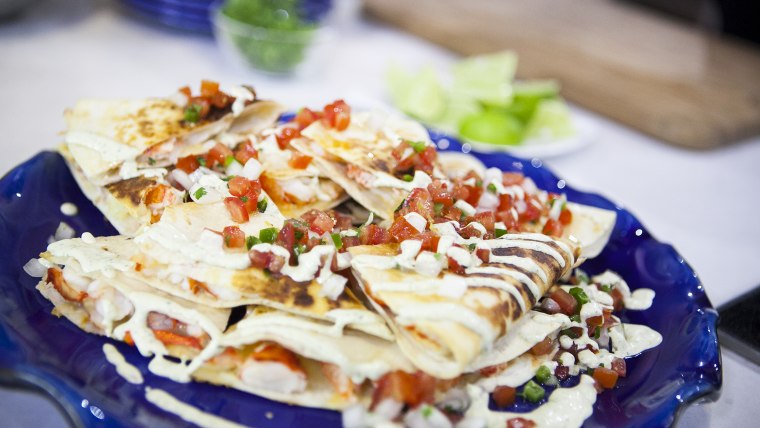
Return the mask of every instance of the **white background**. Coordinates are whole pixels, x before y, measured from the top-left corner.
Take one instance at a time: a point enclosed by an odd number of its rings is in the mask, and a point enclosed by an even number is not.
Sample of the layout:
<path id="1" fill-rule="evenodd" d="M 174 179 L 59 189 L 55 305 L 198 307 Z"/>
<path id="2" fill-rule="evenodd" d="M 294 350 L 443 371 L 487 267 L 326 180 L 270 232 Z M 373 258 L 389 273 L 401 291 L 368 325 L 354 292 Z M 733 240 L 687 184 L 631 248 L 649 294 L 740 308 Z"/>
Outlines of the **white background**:
<path id="1" fill-rule="evenodd" d="M 82 97 L 142 97 L 169 94 L 180 86 L 208 78 L 223 82 L 254 84 L 260 96 L 276 99 L 294 108 L 304 105 L 319 106 L 334 99 L 387 101 L 383 75 L 392 60 L 410 69 L 429 63 L 443 70 L 457 57 L 435 46 L 376 23 L 359 22 L 334 43 L 329 62 L 319 75 L 294 81 L 258 75 L 236 67 L 220 53 L 212 38 L 160 29 L 127 16 L 115 3 L 84 0 L 47 0 L 33 7 L 23 19 L 0 26 L 0 174 L 40 151 L 57 146 L 64 126 L 61 112 Z M 548 159 L 544 162 L 575 188 L 597 192 L 632 210 L 656 238 L 673 244 L 698 273 L 713 303 L 717 306 L 760 284 L 760 137 L 723 149 L 707 152 L 693 152 L 672 147 L 598 116 L 575 108 L 576 114 L 589 116 L 598 127 L 598 140 L 583 150 L 563 157 Z M 760 412 L 754 398 L 760 381 L 760 369 L 724 349 L 724 390 L 719 402 L 688 408 L 678 426 L 752 426 Z M 0 415 L 14 415 L 13 425 L 23 427 L 62 426 L 54 408 L 44 401 L 25 394 L 0 390 Z"/>

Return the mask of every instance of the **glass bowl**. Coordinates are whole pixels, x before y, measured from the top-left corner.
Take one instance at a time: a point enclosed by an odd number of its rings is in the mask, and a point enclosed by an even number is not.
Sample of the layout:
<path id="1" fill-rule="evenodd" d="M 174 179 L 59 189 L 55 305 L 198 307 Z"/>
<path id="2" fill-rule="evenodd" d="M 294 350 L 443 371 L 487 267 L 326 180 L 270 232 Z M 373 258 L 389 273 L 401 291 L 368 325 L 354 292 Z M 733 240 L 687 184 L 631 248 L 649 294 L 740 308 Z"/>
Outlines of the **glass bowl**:
<path id="1" fill-rule="evenodd" d="M 223 2 L 217 2 L 210 9 L 211 19 L 216 40 L 223 52 L 234 61 L 257 71 L 277 75 L 299 74 L 316 71 L 324 62 L 329 53 L 329 47 L 335 39 L 335 30 L 323 20 L 309 23 L 308 27 L 289 30 L 284 30 L 252 25 L 227 16 L 223 11 Z"/>

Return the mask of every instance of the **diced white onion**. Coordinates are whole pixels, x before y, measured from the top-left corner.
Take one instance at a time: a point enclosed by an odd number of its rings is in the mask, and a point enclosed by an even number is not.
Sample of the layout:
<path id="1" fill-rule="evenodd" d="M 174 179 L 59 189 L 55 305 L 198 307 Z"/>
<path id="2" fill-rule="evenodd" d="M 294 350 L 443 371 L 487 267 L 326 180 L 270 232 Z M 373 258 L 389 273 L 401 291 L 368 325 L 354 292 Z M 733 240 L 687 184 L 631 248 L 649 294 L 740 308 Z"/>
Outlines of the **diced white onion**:
<path id="1" fill-rule="evenodd" d="M 434 407 L 425 404 L 407 413 L 404 418 L 404 425 L 410 428 L 452 428 L 452 424 L 449 420 L 441 411 Z"/>
<path id="2" fill-rule="evenodd" d="M 443 262 L 445 259 L 441 256 L 436 257 L 436 254 L 428 251 L 424 251 L 416 257 L 415 270 L 420 274 L 432 277 L 437 277 L 443 268 Z"/>
<path id="3" fill-rule="evenodd" d="M 500 201 L 498 195 L 489 191 L 482 192 L 480 199 L 479 197 L 477 212 L 487 211 L 495 211 L 496 208 L 498 208 Z"/>
<path id="4" fill-rule="evenodd" d="M 23 266 L 23 270 L 30 276 L 35 278 L 39 278 L 43 277 L 47 270 L 47 267 L 42 264 L 38 258 L 32 258 Z"/>
<path id="5" fill-rule="evenodd" d="M 416 230 L 420 232 L 424 232 L 426 228 L 427 224 L 427 220 L 419 214 L 415 212 L 409 212 L 404 217 Z"/>
<path id="6" fill-rule="evenodd" d="M 228 176 L 233 176 L 240 175 L 243 169 L 243 167 L 240 163 L 235 160 L 233 160 L 226 168 L 224 173 Z"/>
<path id="7" fill-rule="evenodd" d="M 403 407 L 403 403 L 397 401 L 390 398 L 386 398 L 379 403 L 375 408 L 374 413 L 383 419 L 389 421 L 393 419 L 398 416 L 401 411 Z"/>
<path id="8" fill-rule="evenodd" d="M 53 236 L 53 242 L 58 241 L 66 239 L 70 239 L 76 236 L 75 230 L 65 222 L 60 222 Z"/>
<path id="9" fill-rule="evenodd" d="M 169 174 L 169 178 L 174 181 L 180 186 L 184 189 L 187 190 L 191 188 L 194 182 L 186 172 L 182 170 L 177 168 L 175 169 Z"/>
<path id="10" fill-rule="evenodd" d="M 366 411 L 363 405 L 359 404 L 355 404 L 343 410 L 342 415 L 342 424 L 344 428 L 364 428 L 369 425 L 366 424 L 367 415 Z"/>
<path id="11" fill-rule="evenodd" d="M 310 186 L 310 180 L 307 178 L 300 177 L 302 178 L 294 178 L 280 182 L 281 187 L 284 192 L 289 194 L 301 201 L 309 201 L 313 199 L 315 195 L 315 189 Z"/>
<path id="12" fill-rule="evenodd" d="M 250 158 L 243 167 L 239 174 L 241 176 L 250 180 L 254 180 L 258 179 L 261 174 L 262 170 L 262 166 L 260 162 L 254 158 Z"/>
<path id="13" fill-rule="evenodd" d="M 321 283 L 320 293 L 328 298 L 328 299 L 333 300 L 337 299 L 343 291 L 347 282 L 347 278 L 341 275 L 331 274 L 328 278 Z M 329 267 L 325 267 L 324 269 L 329 269 Z"/>

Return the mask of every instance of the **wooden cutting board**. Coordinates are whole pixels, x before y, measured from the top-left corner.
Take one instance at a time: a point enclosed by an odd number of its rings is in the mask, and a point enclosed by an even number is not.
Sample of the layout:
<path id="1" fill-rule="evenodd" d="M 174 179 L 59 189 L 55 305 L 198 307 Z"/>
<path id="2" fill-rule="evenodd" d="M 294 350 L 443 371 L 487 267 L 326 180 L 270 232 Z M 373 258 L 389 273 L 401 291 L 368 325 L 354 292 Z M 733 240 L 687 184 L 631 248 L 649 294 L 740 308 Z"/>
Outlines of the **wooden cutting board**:
<path id="1" fill-rule="evenodd" d="M 698 149 L 718 147 L 760 133 L 760 48 L 724 38 L 720 38 L 631 5 L 609 0 L 541 0 L 519 1 L 495 0 L 365 0 L 365 7 L 371 15 L 466 56 L 511 49 L 519 54 L 518 78 L 557 78 L 562 84 L 562 94 L 573 102 L 673 144 Z"/>

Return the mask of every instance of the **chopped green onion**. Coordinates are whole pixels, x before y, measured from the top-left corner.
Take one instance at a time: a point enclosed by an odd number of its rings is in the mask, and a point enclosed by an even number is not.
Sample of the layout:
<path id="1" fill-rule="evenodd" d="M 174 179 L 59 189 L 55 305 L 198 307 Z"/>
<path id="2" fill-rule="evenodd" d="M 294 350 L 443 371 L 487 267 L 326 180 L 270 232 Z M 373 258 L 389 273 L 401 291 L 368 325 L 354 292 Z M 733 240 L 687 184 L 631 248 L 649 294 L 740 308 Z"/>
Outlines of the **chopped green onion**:
<path id="1" fill-rule="evenodd" d="M 576 300 L 578 302 L 579 308 L 583 305 L 589 302 L 589 298 L 583 290 L 582 288 L 578 287 L 574 287 L 569 290 L 569 294 L 571 294 Z"/>
<path id="2" fill-rule="evenodd" d="M 267 198 L 263 198 L 257 202 L 257 209 L 260 213 L 264 213 L 266 211 L 268 204 L 268 200 Z"/>
<path id="3" fill-rule="evenodd" d="M 402 178 L 404 180 L 402 181 L 411 182 L 413 180 L 413 176 L 409 174 L 404 174 Z"/>
<path id="4" fill-rule="evenodd" d="M 426 148 L 426 143 L 422 141 L 407 141 L 408 144 L 413 148 L 416 153 L 422 153 Z"/>
<path id="5" fill-rule="evenodd" d="M 524 399 L 530 402 L 535 403 L 539 401 L 544 398 L 545 394 L 544 388 L 537 384 L 535 381 L 532 380 L 527 383 L 523 389 L 523 394 Z"/>
<path id="6" fill-rule="evenodd" d="M 570 316 L 570 320 L 574 322 L 580 323 L 581 321 L 580 315 L 576 315 L 578 314 Z"/>
<path id="7" fill-rule="evenodd" d="M 572 328 L 567 328 L 569 329 L 561 330 L 559 334 L 560 336 L 565 335 L 571 338 L 572 339 L 576 339 L 581 336 Z"/>
<path id="8" fill-rule="evenodd" d="M 224 166 L 227 167 L 235 161 L 235 159 L 233 155 L 227 155 L 225 158 L 224 162 Z"/>
<path id="9" fill-rule="evenodd" d="M 231 179 L 235 177 L 235 175 L 229 175 L 231 176 L 222 177 L 221 180 L 225 182 L 229 182 Z"/>
<path id="10" fill-rule="evenodd" d="M 477 179 L 476 182 L 476 187 L 482 187 L 483 185 L 483 183 L 482 179 Z"/>
<path id="11" fill-rule="evenodd" d="M 201 106 L 197 104 L 192 104 L 184 110 L 184 119 L 186 122 L 195 123 L 200 120 Z"/>
<path id="12" fill-rule="evenodd" d="M 343 244 L 342 243 L 342 239 L 339 233 L 332 233 L 331 236 L 334 245 L 338 250 L 342 248 Z"/>
<path id="13" fill-rule="evenodd" d="M 487 190 L 492 193 L 497 193 L 497 189 L 495 184 L 493 183 L 489 183 L 487 186 Z"/>
<path id="14" fill-rule="evenodd" d="M 580 282 L 578 283 L 583 283 L 587 284 L 590 283 L 589 277 L 588 276 L 583 270 L 577 269 L 575 273 L 576 279 Z"/>
<path id="15" fill-rule="evenodd" d="M 277 237 L 278 231 L 275 227 L 271 227 L 269 228 L 265 228 L 260 230 L 259 234 L 259 238 L 261 242 L 268 243 L 273 243 Z"/>
<path id="16" fill-rule="evenodd" d="M 472 243 L 468 245 L 468 248 L 470 252 L 474 251 L 475 250 L 477 246 L 476 243 Z"/>
<path id="17" fill-rule="evenodd" d="M 432 415 L 433 411 L 432 406 L 428 405 L 424 405 L 421 410 L 421 413 L 424 418 L 428 418 Z"/>
<path id="18" fill-rule="evenodd" d="M 307 252 L 306 246 L 302 244 L 296 244 L 293 248 L 295 256 L 298 257 L 299 255 L 304 253 Z"/>
<path id="19" fill-rule="evenodd" d="M 597 326 L 594 333 L 594 339 L 599 339 L 601 335 L 601 327 Z"/>
<path id="20" fill-rule="evenodd" d="M 149 156 L 148 161 L 149 165 L 154 165 L 156 164 L 156 160 L 154 158 L 150 157 Z"/>
<path id="21" fill-rule="evenodd" d="M 198 162 L 200 166 L 205 167 L 207 164 L 205 157 L 201 156 L 199 156 L 195 158 Z"/>
<path id="22" fill-rule="evenodd" d="M 241 198 L 240 196 L 240 200 L 244 203 L 247 203 L 249 199 L 247 196 L 243 196 Z"/>
<path id="23" fill-rule="evenodd" d="M 610 285 L 608 285 L 604 284 L 606 285 L 601 285 L 600 284 L 599 289 L 604 292 L 609 293 L 611 292 L 613 287 Z"/>
<path id="24" fill-rule="evenodd" d="M 195 200 L 201 199 L 203 196 L 207 194 L 207 192 L 205 188 L 204 187 L 200 187 L 195 191 L 193 195 Z"/>
<path id="25" fill-rule="evenodd" d="M 436 216 L 440 216 L 444 207 L 442 203 L 434 203 L 434 211 Z"/>
<path id="26" fill-rule="evenodd" d="M 253 236 L 248 236 L 246 239 L 246 246 L 249 251 L 254 245 L 261 243 L 261 242 L 257 237 Z"/>
<path id="27" fill-rule="evenodd" d="M 536 372 L 535 376 L 538 381 L 543 384 L 547 382 L 550 379 L 552 374 L 550 369 L 542 364 Z"/>
<path id="28" fill-rule="evenodd" d="M 295 241 L 299 241 L 303 238 L 304 234 L 301 230 L 296 229 L 294 232 Z"/>
<path id="29" fill-rule="evenodd" d="M 496 228 L 494 230 L 494 236 L 497 238 L 499 238 L 507 234 L 508 233 L 506 229 L 502 229 Z"/>

